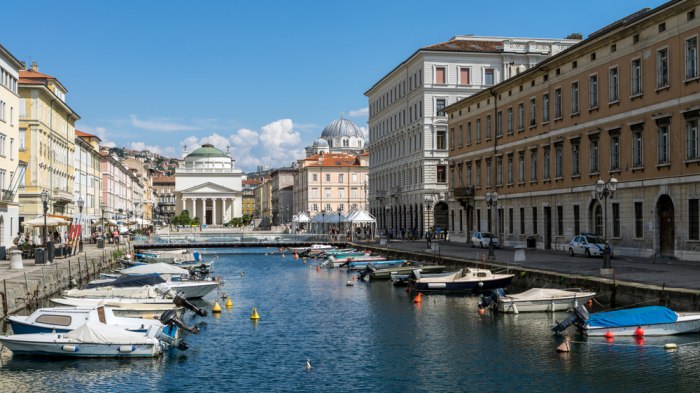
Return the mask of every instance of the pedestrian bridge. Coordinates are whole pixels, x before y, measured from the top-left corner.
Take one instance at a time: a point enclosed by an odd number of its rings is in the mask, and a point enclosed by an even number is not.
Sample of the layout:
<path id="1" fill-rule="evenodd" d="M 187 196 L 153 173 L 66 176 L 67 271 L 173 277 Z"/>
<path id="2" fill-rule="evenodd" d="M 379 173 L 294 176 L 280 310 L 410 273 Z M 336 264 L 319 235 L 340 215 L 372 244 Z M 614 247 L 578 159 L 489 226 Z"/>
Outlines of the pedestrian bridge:
<path id="1" fill-rule="evenodd" d="M 218 232 L 214 233 L 196 232 L 175 233 L 171 232 L 166 234 L 154 234 L 150 236 L 134 236 L 132 243 L 135 248 L 143 249 L 168 248 L 217 248 L 240 247 L 302 247 L 314 244 L 329 244 L 334 246 L 343 247 L 350 240 L 344 235 L 309 234 L 256 233 L 245 232 Z"/>

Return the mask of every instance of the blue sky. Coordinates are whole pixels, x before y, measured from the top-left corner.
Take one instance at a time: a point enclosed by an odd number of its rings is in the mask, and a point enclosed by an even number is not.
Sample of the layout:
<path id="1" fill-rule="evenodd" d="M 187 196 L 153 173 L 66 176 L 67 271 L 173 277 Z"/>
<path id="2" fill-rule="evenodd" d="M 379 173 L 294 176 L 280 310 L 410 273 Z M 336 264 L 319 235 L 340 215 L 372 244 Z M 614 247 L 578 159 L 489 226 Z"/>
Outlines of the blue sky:
<path id="1" fill-rule="evenodd" d="M 207 141 L 223 148 L 229 144 L 239 167 L 249 171 L 258 165 L 283 166 L 304 155 L 303 148 L 319 136 L 325 125 L 343 115 L 362 127 L 367 127 L 367 102 L 363 93 L 384 75 L 420 47 L 442 42 L 461 34 L 561 38 L 574 31 L 586 35 L 645 6 L 652 8 L 664 3 L 659 0 L 518 1 L 492 2 L 459 1 L 451 2 L 357 0 L 353 1 L 143 1 L 35 1 L 3 2 L 3 21 L 0 31 L 0 42 L 20 60 L 38 62 L 40 71 L 57 77 L 68 89 L 67 101 L 82 117 L 76 128 L 99 135 L 106 144 L 143 149 L 179 158 L 184 144 L 192 148 Z"/>

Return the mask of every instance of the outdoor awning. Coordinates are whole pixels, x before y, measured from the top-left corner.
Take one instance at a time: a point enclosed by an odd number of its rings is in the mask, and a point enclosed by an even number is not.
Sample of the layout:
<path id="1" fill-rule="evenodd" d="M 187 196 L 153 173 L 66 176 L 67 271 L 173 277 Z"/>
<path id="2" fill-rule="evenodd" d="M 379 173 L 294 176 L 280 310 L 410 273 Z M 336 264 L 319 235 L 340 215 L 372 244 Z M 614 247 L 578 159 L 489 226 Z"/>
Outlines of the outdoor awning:
<path id="1" fill-rule="evenodd" d="M 67 226 L 71 224 L 71 222 L 58 218 L 54 217 L 50 217 L 46 216 L 46 226 L 49 227 L 63 226 Z M 41 216 L 36 218 L 22 222 L 25 228 L 40 227 L 44 227 L 44 218 L 45 217 Z"/>

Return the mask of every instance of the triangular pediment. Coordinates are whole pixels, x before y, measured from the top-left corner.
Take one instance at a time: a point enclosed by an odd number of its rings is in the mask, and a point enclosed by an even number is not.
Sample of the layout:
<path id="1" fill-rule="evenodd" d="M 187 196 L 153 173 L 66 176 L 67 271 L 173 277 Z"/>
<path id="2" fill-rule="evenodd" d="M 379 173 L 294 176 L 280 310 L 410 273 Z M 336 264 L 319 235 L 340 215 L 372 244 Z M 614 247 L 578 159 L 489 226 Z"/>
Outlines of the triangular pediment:
<path id="1" fill-rule="evenodd" d="M 239 191 L 232 189 L 210 182 L 206 182 L 196 186 L 180 191 L 182 193 L 236 193 Z"/>

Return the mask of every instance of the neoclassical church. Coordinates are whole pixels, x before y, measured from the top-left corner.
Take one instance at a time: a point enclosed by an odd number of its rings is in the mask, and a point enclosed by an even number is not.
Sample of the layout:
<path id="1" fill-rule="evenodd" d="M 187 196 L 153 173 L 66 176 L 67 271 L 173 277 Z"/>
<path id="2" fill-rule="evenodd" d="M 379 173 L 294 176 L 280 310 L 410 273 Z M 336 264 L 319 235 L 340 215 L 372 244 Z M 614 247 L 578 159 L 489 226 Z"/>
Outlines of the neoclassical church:
<path id="1" fill-rule="evenodd" d="M 242 171 L 235 168 L 235 160 L 230 156 L 230 152 L 224 152 L 218 149 L 211 144 L 205 144 L 189 153 L 185 150 L 183 159 L 175 173 L 176 215 L 187 209 L 191 218 L 199 217 L 201 223 L 215 226 L 225 224 L 233 218 L 242 216 Z"/>
<path id="2" fill-rule="evenodd" d="M 312 145 L 306 147 L 306 156 L 308 157 L 316 154 L 325 153 L 342 153 L 358 155 L 365 151 L 366 140 L 361 128 L 352 122 L 352 121 L 342 118 L 335 120 L 327 125 L 322 132 L 320 138 L 316 139 Z"/>

